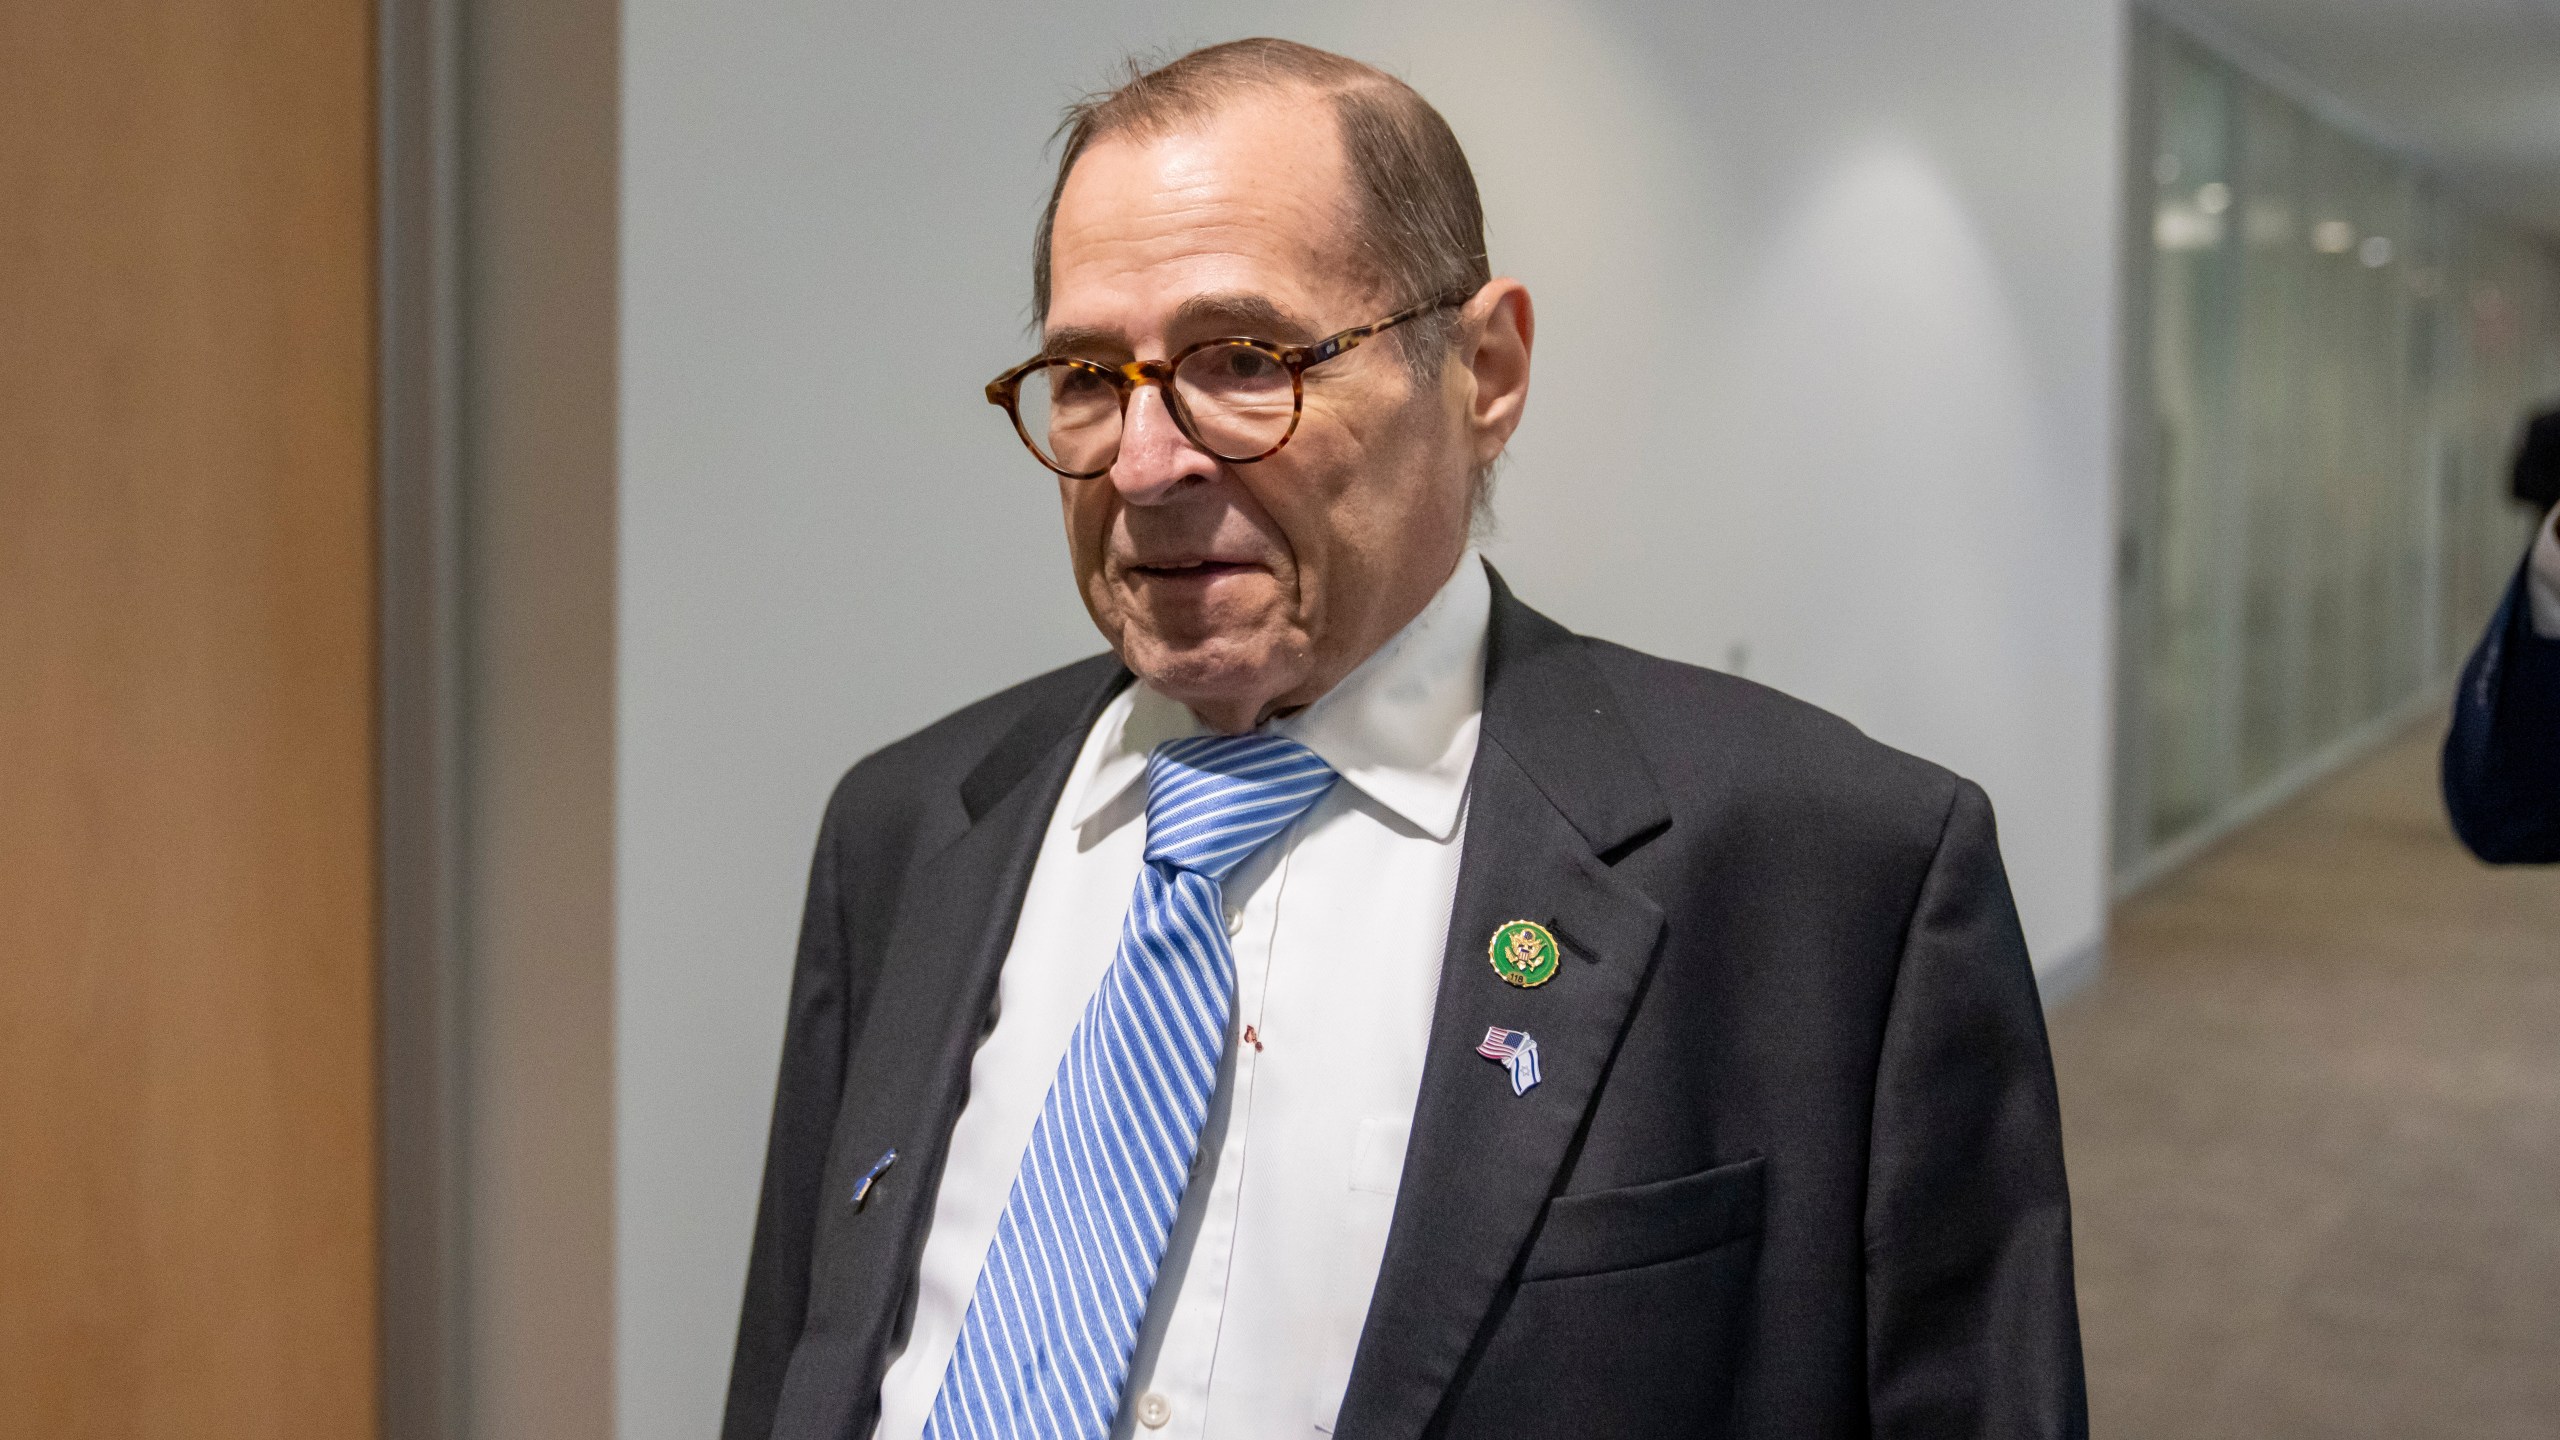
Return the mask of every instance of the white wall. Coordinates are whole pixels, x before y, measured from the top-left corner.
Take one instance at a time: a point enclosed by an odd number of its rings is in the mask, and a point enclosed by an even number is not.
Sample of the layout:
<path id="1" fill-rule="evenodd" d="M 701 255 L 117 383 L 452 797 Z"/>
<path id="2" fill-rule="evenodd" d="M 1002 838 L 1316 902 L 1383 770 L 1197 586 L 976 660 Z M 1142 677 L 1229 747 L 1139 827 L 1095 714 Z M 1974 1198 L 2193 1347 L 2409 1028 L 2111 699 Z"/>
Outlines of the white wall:
<path id="1" fill-rule="evenodd" d="M 978 390 L 1027 349 L 1027 257 L 1056 110 L 1126 51 L 1277 31 L 1402 72 L 1449 115 L 1485 187 L 1495 267 L 1530 282 L 1542 319 L 1533 401 L 1502 484 L 1496 558 L 1524 597 L 1577 628 L 1710 665 L 1747 648 L 1747 671 L 1984 782 L 1997 804 L 2032 947 L 2048 966 L 2094 945 L 2102 923 L 2109 675 L 2111 288 L 2121 17 L 2115 0 L 1758 0 L 1720 5 L 1478 0 L 1413 4 L 846 5 L 839 0 L 626 0 L 623 19 L 621 388 L 615 833 L 616 1409 L 625 1436 L 704 1436 L 714 1430 L 742 1277 L 801 885 L 821 800 L 850 760 L 973 697 L 1099 646 L 1071 592 L 1049 487 Z"/>

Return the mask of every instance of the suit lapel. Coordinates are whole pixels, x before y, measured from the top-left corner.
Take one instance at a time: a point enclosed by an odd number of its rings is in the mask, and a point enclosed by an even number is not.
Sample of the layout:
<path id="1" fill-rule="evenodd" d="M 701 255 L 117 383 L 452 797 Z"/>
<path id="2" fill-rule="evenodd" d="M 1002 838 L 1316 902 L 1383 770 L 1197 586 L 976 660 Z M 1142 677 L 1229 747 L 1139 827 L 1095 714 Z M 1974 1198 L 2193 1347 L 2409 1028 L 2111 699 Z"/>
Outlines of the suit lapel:
<path id="1" fill-rule="evenodd" d="M 1521 1256 L 1601 1084 L 1655 953 L 1664 917 L 1656 904 L 1613 872 L 1612 864 L 1671 823 L 1658 789 L 1580 640 L 1515 600 L 1495 575 L 1482 739 L 1470 781 L 1467 832 L 1420 1096 L 1390 1236 L 1335 1433 L 1397 1440 L 1420 1435 L 1438 1409 Z M 1512 919 L 1534 919 L 1553 930 L 1565 955 L 1554 979 L 1529 990 L 1502 982 L 1488 961 L 1491 934 Z M 1513 1095 L 1502 1068 L 1474 1054 L 1490 1027 L 1529 1031 L 1539 1048 L 1543 1080 L 1525 1095 Z"/>
<path id="2" fill-rule="evenodd" d="M 914 869 L 887 942 L 873 1006 L 848 1052 L 843 1098 L 829 1151 L 808 1323 L 787 1375 L 778 1434 L 837 1434 L 858 1423 L 876 1400 L 887 1340 L 909 1297 L 947 1147 L 1048 822 L 1091 723 L 1129 676 L 1107 657 L 1077 668 L 1008 730 L 958 787 L 949 822 L 918 845 L 934 852 Z M 858 1208 L 850 1201 L 855 1182 L 892 1148 L 897 1161 Z"/>

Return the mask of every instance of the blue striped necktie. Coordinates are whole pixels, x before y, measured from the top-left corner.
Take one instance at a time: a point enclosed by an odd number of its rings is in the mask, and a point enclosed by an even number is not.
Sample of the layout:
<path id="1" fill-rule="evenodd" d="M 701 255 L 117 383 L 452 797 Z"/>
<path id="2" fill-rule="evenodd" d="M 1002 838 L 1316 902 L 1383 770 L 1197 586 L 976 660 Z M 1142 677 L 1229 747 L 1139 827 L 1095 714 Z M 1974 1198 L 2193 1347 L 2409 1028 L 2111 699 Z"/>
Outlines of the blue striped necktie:
<path id="1" fill-rule="evenodd" d="M 1244 859 L 1291 825 L 1328 790 L 1336 776 L 1315 753 L 1285 736 L 1254 734 L 1177 739 L 1159 746 L 1148 760 L 1147 844 L 1115 959 L 1078 1023 L 1044 1103 L 992 1242 L 924 1434 L 930 1440 L 988 1437 L 1104 1437 L 1112 1426 L 1152 1286 L 1189 1178 L 1226 1040 L 1235 968 L 1223 917 L 1222 882 Z"/>

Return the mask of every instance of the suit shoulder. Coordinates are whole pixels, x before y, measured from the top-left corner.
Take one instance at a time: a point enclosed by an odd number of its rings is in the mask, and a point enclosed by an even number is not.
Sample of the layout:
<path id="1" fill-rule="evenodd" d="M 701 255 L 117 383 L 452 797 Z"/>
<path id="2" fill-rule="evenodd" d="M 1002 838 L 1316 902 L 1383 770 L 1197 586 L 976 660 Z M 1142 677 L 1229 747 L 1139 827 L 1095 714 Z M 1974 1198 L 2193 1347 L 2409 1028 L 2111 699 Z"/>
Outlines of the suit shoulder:
<path id="1" fill-rule="evenodd" d="M 1807 821 L 1830 819 L 1932 846 L 1960 791 L 1975 787 L 1942 766 L 1884 744 L 1833 713 L 1754 681 L 1583 636 L 1587 652 L 1619 701 L 1623 717 L 1664 784 L 1675 796 L 1713 794 L 1743 807 Z"/>

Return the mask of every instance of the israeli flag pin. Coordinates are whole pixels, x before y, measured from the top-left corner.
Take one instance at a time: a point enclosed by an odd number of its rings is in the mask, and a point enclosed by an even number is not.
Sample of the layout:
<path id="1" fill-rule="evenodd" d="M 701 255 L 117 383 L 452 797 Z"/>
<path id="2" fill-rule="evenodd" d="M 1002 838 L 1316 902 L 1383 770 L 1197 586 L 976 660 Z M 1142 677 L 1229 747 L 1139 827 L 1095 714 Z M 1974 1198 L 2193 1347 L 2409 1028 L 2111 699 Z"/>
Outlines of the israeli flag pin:
<path id="1" fill-rule="evenodd" d="M 1484 1040 L 1475 1048 L 1479 1055 L 1506 1065 L 1515 1096 L 1524 1094 L 1541 1080 L 1539 1052 L 1535 1041 L 1527 1032 L 1494 1027 L 1487 1030 Z"/>

